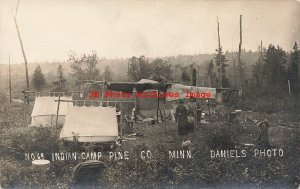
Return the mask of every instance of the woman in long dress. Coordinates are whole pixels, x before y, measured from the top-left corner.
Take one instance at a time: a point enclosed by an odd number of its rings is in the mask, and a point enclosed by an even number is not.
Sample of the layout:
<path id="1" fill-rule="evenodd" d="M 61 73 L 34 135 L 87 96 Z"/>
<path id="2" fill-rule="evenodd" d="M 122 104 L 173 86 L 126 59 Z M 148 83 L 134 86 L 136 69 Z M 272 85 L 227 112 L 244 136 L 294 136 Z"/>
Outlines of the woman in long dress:
<path id="1" fill-rule="evenodd" d="M 178 132 L 179 136 L 186 134 L 186 127 L 188 112 L 187 108 L 182 104 L 184 104 L 183 100 L 179 100 L 179 104 L 177 108 L 176 107 L 175 120 L 177 122 L 178 126 Z"/>

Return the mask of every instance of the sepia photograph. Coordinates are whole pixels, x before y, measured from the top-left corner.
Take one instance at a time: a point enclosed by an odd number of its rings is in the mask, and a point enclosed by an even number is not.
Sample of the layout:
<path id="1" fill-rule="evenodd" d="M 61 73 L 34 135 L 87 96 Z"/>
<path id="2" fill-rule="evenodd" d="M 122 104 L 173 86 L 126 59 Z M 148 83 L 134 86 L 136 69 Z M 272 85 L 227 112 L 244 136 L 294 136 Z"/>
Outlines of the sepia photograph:
<path id="1" fill-rule="evenodd" d="M 188 189 L 192 188 L 207 189 L 300 189 L 300 4 L 300 0 L 221 0 L 9 0 L 0 0 L 0 188 L 57 188 L 61 189 L 98 188 Z"/>

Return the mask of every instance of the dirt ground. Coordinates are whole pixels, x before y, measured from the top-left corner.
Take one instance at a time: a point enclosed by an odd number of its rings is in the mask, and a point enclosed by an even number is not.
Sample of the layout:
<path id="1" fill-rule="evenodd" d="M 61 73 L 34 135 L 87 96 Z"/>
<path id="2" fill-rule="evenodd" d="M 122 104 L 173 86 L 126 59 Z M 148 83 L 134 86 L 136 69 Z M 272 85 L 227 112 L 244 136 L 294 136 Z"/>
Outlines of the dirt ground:
<path id="1" fill-rule="evenodd" d="M 248 111 L 244 111 L 232 124 L 228 124 L 224 115 L 222 119 L 212 113 L 210 122 L 198 124 L 194 131 L 183 137 L 179 137 L 176 123 L 170 120 L 162 123 L 152 124 L 148 122 L 137 122 L 131 132 L 126 132 L 126 128 L 123 124 L 123 143 L 114 151 L 119 152 L 128 151 L 129 159 L 114 160 L 108 159 L 108 153 L 104 152 L 102 161 L 106 164 L 103 180 L 108 188 L 241 188 L 298 188 L 300 181 L 299 173 L 300 161 L 299 156 L 300 151 L 299 146 L 300 122 L 286 120 L 289 114 L 282 113 L 272 113 L 268 114 Z M 61 145 L 57 135 L 41 132 L 37 135 L 28 130 L 24 116 L 24 108 L 22 104 L 16 103 L 12 106 L 1 106 L 1 154 L 0 158 L 1 176 L 1 187 L 15 188 L 19 187 L 68 188 L 72 182 L 72 172 L 74 168 L 80 161 L 51 162 L 49 170 L 45 172 L 40 172 L 33 168 L 30 161 L 24 161 L 24 152 L 36 152 L 36 149 L 52 152 L 57 151 L 70 151 Z M 283 156 L 261 157 L 253 157 L 253 151 L 258 148 L 255 144 L 260 132 L 257 123 L 266 119 L 270 122 L 269 135 L 270 149 L 283 149 Z M 211 157 L 212 150 L 237 150 L 239 154 L 243 150 L 247 150 L 247 157 L 242 157 L 221 158 Z M 170 158 L 170 151 L 190 151 L 193 158 Z M 141 151 L 151 151 L 151 158 L 141 158 Z M 137 133 L 137 136 L 127 136 L 131 133 Z"/>

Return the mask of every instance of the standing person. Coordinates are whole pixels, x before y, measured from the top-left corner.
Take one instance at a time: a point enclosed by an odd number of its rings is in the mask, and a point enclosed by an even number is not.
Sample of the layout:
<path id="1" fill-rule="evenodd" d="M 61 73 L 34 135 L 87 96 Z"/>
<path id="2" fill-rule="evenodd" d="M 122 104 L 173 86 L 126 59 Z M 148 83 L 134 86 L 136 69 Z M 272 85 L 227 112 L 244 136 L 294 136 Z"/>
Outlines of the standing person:
<path id="1" fill-rule="evenodd" d="M 186 134 L 186 127 L 188 112 L 185 106 L 184 105 L 184 101 L 180 99 L 179 102 L 179 104 L 177 108 L 176 107 L 175 118 L 176 123 L 178 123 L 178 132 L 179 136 L 181 136 L 185 134 Z"/>
<path id="2" fill-rule="evenodd" d="M 190 97 L 190 102 L 188 104 L 188 110 L 190 114 L 194 117 L 194 128 L 197 124 L 197 110 L 196 99 L 194 97 Z"/>

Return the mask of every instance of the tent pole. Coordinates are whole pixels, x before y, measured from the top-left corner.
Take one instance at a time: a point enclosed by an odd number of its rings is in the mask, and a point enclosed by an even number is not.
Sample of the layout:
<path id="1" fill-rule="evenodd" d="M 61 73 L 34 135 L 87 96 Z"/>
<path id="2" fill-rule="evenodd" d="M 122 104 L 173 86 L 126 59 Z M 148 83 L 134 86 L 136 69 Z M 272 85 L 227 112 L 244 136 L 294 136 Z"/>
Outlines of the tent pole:
<path id="1" fill-rule="evenodd" d="M 12 96 L 11 91 L 12 93 L 11 82 L 11 73 L 10 58 L 10 52 L 9 55 L 9 101 L 11 104 L 12 100 Z"/>
<path id="2" fill-rule="evenodd" d="M 211 119 L 211 115 L 210 117 L 211 112 L 210 107 L 210 102 L 209 104 L 210 100 L 211 99 L 208 99 L 208 103 L 209 115 L 209 122 Z"/>
<path id="3" fill-rule="evenodd" d="M 159 95 L 157 97 L 157 124 L 159 120 L 158 118 L 159 112 L 158 114 L 159 110 Z M 158 93 L 159 94 L 159 90 Z"/>
<path id="4" fill-rule="evenodd" d="M 53 122 L 52 124 L 53 118 L 53 114 L 51 114 L 51 127 L 53 126 Z"/>
<path id="5" fill-rule="evenodd" d="M 123 135 L 123 133 L 122 126 L 123 128 L 122 121 L 122 111 L 123 105 L 123 101 L 121 98 L 120 109 L 120 113 L 121 111 L 120 118 L 120 135 Z M 116 102 L 115 101 L 115 103 L 116 103 Z"/>
<path id="6" fill-rule="evenodd" d="M 56 120 L 55 133 L 57 134 L 58 118 L 58 116 L 60 104 L 60 96 L 59 94 L 58 103 L 56 116 Z"/>

